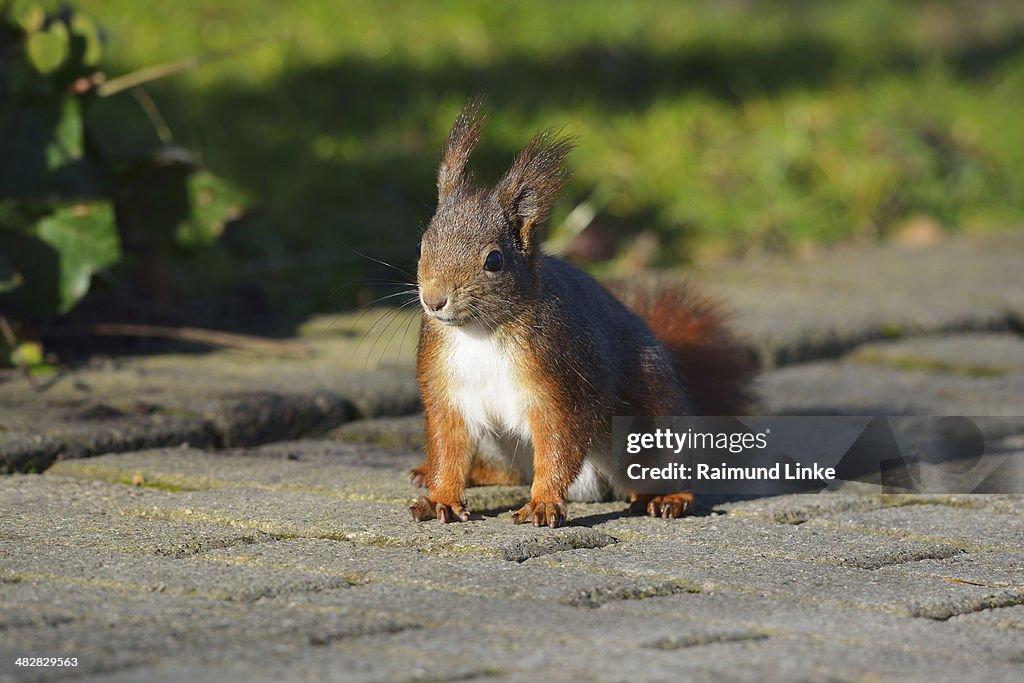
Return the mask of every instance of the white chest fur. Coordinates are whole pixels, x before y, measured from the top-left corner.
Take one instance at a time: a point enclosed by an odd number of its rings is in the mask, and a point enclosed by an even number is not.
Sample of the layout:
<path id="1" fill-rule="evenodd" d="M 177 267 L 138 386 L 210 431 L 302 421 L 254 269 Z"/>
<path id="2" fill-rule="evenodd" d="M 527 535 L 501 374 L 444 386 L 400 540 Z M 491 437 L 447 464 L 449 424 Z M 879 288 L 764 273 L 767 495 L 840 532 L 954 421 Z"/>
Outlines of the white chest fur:
<path id="1" fill-rule="evenodd" d="M 457 407 L 471 432 L 479 436 L 489 433 L 498 436 L 507 436 L 525 440 L 529 439 L 529 429 L 526 391 L 517 371 L 514 351 L 507 349 L 499 340 L 482 329 L 469 327 L 452 327 L 445 330 L 449 341 L 447 363 L 449 369 L 452 394 Z"/>

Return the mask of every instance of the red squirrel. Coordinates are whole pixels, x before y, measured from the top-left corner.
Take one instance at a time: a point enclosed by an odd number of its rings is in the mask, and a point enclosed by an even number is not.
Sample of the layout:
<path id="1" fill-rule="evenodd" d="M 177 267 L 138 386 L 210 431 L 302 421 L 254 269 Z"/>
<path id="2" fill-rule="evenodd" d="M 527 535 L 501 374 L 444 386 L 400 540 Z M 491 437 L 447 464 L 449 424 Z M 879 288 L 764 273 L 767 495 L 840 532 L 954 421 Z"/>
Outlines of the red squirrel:
<path id="1" fill-rule="evenodd" d="M 573 142 L 546 131 L 532 138 L 493 189 L 475 188 L 467 164 L 485 121 L 479 106 L 471 103 L 457 116 L 438 167 L 438 207 L 419 245 L 417 280 L 423 312 L 417 355 L 417 374 L 426 421 L 425 461 L 411 475 L 429 491 L 409 508 L 414 520 L 468 521 L 465 493 L 467 485 L 532 481 L 531 500 L 514 513 L 513 522 L 556 527 L 566 522 L 567 500 L 605 500 L 610 493 L 631 501 L 631 511 L 669 518 L 691 513 L 693 494 L 667 491 L 662 495 L 640 495 L 631 490 L 629 480 L 612 467 L 611 418 L 617 415 L 739 415 L 748 405 L 753 363 L 733 338 L 714 303 L 678 285 L 656 288 L 622 287 L 619 300 L 586 273 L 541 251 L 539 230 L 569 176 L 564 163 Z"/>

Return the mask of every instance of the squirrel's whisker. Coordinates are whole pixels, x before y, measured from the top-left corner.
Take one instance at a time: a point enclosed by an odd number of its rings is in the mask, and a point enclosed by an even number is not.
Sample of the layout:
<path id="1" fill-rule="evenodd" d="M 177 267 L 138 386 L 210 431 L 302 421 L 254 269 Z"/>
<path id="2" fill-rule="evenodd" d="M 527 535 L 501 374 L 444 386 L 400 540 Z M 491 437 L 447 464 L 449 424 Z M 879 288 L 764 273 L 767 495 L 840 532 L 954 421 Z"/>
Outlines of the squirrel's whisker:
<path id="1" fill-rule="evenodd" d="M 416 303 L 418 303 L 418 299 L 408 301 L 400 305 L 397 310 L 392 322 L 388 327 L 390 330 L 391 324 L 398 323 L 395 327 L 388 340 L 383 347 L 380 358 L 378 360 L 378 365 L 383 361 L 392 342 L 397 334 L 404 329 L 401 322 L 403 310 Z M 402 348 L 400 344 L 399 357 L 395 360 L 400 360 Z M 407 320 L 404 330 L 408 329 L 409 320 Z M 416 316 L 405 316 L 411 320 Z M 403 336 L 402 341 L 405 341 Z"/>
<path id="2" fill-rule="evenodd" d="M 356 309 L 358 311 L 362 311 L 355 321 L 351 324 L 350 329 L 355 330 L 358 325 L 366 315 L 372 311 L 374 305 L 382 301 L 399 296 L 408 295 L 418 298 L 418 288 L 404 290 L 380 297 Z"/>
<path id="3" fill-rule="evenodd" d="M 355 249 L 350 247 L 351 251 L 362 257 L 389 268 L 407 277 L 415 279 L 415 275 L 399 267 L 363 253 Z"/>
<path id="4" fill-rule="evenodd" d="M 387 328 L 387 326 L 400 309 L 396 308 L 389 308 L 366 330 L 363 334 L 357 347 L 354 355 L 358 355 L 360 349 L 362 345 L 379 326 L 386 325 L 377 334 L 374 339 L 378 340 L 381 335 Z M 373 346 L 367 354 L 367 361 L 372 354 Z"/>

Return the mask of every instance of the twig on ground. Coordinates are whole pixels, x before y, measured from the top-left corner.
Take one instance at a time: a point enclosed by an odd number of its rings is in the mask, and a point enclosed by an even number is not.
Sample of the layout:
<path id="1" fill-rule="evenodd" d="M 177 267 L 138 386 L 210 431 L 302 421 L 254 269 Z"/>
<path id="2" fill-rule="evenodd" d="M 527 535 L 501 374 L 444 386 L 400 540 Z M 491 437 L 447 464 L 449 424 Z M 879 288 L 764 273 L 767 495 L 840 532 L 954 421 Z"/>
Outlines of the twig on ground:
<path id="1" fill-rule="evenodd" d="M 277 340 L 249 335 L 230 333 L 194 327 L 177 327 L 141 324 L 97 324 L 88 329 L 91 334 L 101 336 L 149 337 L 191 342 L 213 346 L 239 349 L 271 355 L 305 359 L 311 357 L 311 350 L 303 344 L 293 341 Z"/>

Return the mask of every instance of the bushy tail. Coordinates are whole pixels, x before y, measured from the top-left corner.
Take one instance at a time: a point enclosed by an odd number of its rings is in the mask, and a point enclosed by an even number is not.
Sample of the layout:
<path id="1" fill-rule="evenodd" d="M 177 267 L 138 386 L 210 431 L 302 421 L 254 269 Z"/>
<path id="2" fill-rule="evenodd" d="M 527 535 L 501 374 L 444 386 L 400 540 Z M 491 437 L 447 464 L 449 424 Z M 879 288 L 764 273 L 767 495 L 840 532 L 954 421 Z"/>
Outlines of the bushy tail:
<path id="1" fill-rule="evenodd" d="M 685 283 L 675 282 L 645 286 L 641 284 L 611 283 L 608 287 L 624 304 L 645 321 L 671 354 L 678 374 L 687 389 L 698 415 L 746 415 L 754 409 L 752 382 L 757 367 L 753 354 L 739 343 L 728 328 L 728 317 L 716 301 L 701 294 Z"/>

